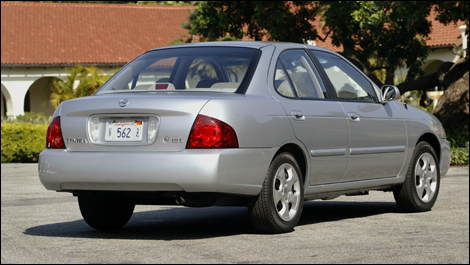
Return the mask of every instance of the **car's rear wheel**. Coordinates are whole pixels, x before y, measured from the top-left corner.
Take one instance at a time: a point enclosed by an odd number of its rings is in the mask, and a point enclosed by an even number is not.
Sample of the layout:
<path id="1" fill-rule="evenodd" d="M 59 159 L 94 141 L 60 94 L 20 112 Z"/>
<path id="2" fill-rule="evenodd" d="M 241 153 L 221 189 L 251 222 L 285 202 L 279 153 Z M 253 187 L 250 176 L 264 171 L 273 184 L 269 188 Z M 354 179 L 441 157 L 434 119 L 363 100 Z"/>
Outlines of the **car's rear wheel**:
<path id="1" fill-rule="evenodd" d="M 135 205 L 127 202 L 122 199 L 118 198 L 91 196 L 78 196 L 78 200 L 81 213 L 88 225 L 96 229 L 103 230 L 114 230 L 123 227 L 129 220 L 133 213 Z"/>
<path id="2" fill-rule="evenodd" d="M 415 148 L 411 162 L 404 182 L 401 186 L 396 188 L 393 193 L 398 206 L 403 210 L 407 212 L 421 212 L 431 210 L 437 199 L 440 186 L 440 171 L 439 164 L 436 153 L 430 144 L 426 142 L 420 142 Z"/>
<path id="3" fill-rule="evenodd" d="M 292 155 L 288 153 L 282 153 L 273 160 L 269 168 L 261 191 L 258 196 L 249 199 L 248 206 L 253 224 L 259 231 L 267 233 L 280 233 L 292 231 L 294 227 L 298 222 L 300 218 L 303 206 L 303 181 L 300 169 L 296 161 Z"/>

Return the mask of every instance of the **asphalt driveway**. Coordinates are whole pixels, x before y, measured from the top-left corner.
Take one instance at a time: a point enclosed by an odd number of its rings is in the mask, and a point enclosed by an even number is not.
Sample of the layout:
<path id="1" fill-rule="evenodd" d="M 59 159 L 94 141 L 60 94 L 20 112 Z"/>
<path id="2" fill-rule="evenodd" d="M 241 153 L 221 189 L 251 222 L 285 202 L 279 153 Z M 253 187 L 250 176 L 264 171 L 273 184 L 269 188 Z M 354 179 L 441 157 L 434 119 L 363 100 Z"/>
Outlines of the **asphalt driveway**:
<path id="1" fill-rule="evenodd" d="M 469 264 L 469 167 L 452 167 L 447 177 L 443 178 L 439 197 L 432 211 L 424 213 L 403 214 L 395 204 L 392 193 L 372 192 L 369 196 L 341 197 L 331 201 L 316 201 L 306 202 L 301 220 L 294 232 L 278 235 L 260 235 L 252 228 L 246 207 L 221 207 L 197 208 L 150 206 L 137 206 L 134 215 L 126 226 L 119 231 L 105 232 L 92 229 L 83 221 L 78 208 L 77 199 L 70 194 L 44 190 L 37 175 L 37 164 L 1 164 L 1 263 L 210 263 L 462 263 Z"/>

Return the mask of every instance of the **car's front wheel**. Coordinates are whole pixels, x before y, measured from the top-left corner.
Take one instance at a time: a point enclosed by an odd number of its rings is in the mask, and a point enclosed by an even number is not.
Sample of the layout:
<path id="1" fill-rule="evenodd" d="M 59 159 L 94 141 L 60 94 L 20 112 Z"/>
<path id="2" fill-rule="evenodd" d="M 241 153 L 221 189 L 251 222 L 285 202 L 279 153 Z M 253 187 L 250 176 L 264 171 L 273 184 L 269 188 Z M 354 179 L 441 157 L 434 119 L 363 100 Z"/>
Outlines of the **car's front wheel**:
<path id="1" fill-rule="evenodd" d="M 114 230 L 123 227 L 129 220 L 133 213 L 135 205 L 127 202 L 122 199 L 118 198 L 91 196 L 78 196 L 79 207 L 82 215 L 87 224 L 95 229 L 104 230 Z"/>
<path id="2" fill-rule="evenodd" d="M 294 157 L 288 153 L 282 153 L 273 160 L 269 168 L 260 194 L 256 197 L 250 199 L 248 205 L 252 221 L 254 225 L 259 231 L 267 233 L 280 233 L 292 231 L 294 227 L 298 222 L 300 218 L 303 206 L 303 181 L 300 169 Z"/>
<path id="3" fill-rule="evenodd" d="M 439 162 L 436 153 L 430 144 L 426 142 L 421 142 L 416 145 L 411 162 L 403 185 L 396 188 L 393 193 L 398 206 L 403 210 L 407 212 L 421 212 L 431 210 L 437 199 L 440 186 L 440 173 Z"/>

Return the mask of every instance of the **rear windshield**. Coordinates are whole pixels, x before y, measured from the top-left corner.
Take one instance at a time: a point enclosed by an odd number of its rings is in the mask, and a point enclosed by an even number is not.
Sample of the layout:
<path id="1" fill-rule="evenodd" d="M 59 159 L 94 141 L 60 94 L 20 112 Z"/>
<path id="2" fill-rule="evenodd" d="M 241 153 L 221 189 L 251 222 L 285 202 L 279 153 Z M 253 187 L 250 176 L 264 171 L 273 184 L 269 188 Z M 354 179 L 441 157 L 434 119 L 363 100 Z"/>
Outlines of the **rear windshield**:
<path id="1" fill-rule="evenodd" d="M 244 93 L 256 67 L 261 52 L 257 49 L 226 47 L 205 47 L 201 48 L 179 48 L 151 51 L 140 56 L 125 66 L 98 90 L 95 95 L 110 93 L 175 91 L 188 92 L 196 92 L 201 91 L 229 93 Z"/>

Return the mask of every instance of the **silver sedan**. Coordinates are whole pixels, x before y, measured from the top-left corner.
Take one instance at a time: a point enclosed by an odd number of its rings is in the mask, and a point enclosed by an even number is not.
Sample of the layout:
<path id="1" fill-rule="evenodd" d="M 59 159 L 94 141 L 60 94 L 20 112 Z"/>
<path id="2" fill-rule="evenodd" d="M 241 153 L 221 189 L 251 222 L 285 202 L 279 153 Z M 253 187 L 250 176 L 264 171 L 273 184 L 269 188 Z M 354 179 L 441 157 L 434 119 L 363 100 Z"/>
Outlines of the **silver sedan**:
<path id="1" fill-rule="evenodd" d="M 247 205 L 254 225 L 260 232 L 277 233 L 292 231 L 299 220 L 304 200 L 331 199 L 343 195 L 362 195 L 371 190 L 391 191 L 402 211 L 413 212 L 429 211 L 437 199 L 441 177 L 448 172 L 450 161 L 450 148 L 441 124 L 434 116 L 399 101 L 400 93 L 394 86 L 377 87 L 372 81 L 343 57 L 329 50 L 300 44 L 252 42 L 210 42 L 159 48 L 144 53 L 125 66 L 101 87 L 93 96 L 65 101 L 56 110 L 47 134 L 47 149 L 40 154 L 39 177 L 46 189 L 71 193 L 77 197 L 82 215 L 89 225 L 97 229 L 119 229 L 128 222 L 136 204 L 179 205 L 194 207 L 221 205 Z"/>

